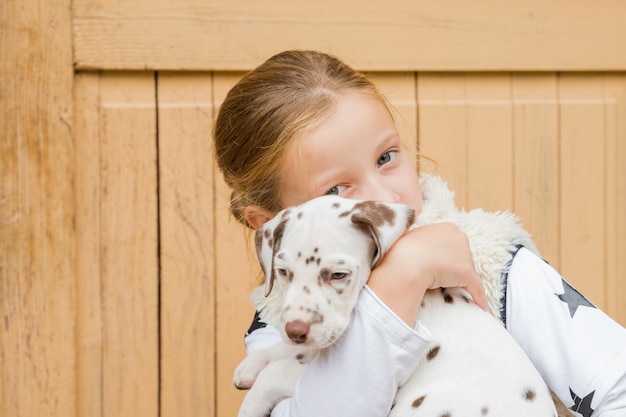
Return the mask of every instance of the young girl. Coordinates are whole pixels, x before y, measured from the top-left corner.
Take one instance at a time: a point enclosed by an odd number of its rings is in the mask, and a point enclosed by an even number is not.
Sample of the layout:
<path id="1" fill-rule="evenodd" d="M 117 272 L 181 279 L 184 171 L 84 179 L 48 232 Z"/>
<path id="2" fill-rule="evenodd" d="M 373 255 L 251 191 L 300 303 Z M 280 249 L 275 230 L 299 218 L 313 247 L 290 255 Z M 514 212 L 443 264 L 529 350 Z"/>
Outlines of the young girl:
<path id="1" fill-rule="evenodd" d="M 311 51 L 287 51 L 271 57 L 232 88 L 221 107 L 214 130 L 217 162 L 228 185 L 232 188 L 231 211 L 242 224 L 256 229 L 281 209 L 329 193 L 351 198 L 403 203 L 420 212 L 422 204 L 419 177 L 403 147 L 386 100 L 368 79 L 331 55 Z M 465 287 L 483 309 L 488 302 L 474 268 L 466 236 L 451 224 L 435 224 L 414 229 L 399 239 L 372 274 L 359 300 L 349 329 L 327 354 L 315 359 L 301 378 L 292 397 L 281 402 L 274 409 L 271 416 L 387 416 L 397 389 L 409 376 L 428 347 L 430 334 L 417 319 L 421 299 L 427 289 L 442 287 Z M 553 390 L 568 407 L 584 416 L 626 416 L 626 331 L 569 286 L 548 264 L 523 248 L 514 255 L 506 275 L 502 310 L 506 312 L 505 325 Z M 249 353 L 281 340 L 278 331 L 255 320 L 245 339 Z"/>

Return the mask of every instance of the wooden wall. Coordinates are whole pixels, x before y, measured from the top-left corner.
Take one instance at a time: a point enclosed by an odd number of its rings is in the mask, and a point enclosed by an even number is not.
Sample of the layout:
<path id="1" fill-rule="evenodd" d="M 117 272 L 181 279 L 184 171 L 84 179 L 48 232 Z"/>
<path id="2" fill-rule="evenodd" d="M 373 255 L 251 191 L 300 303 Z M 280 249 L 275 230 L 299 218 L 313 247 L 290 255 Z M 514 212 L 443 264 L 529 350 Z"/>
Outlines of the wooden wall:
<path id="1" fill-rule="evenodd" d="M 242 338 L 253 314 L 247 295 L 259 277 L 250 237 L 228 214 L 228 191 L 214 165 L 210 135 L 214 115 L 229 88 L 247 71 L 276 51 L 289 48 L 315 48 L 335 53 L 368 74 L 394 104 L 399 127 L 406 145 L 437 162 L 420 159 L 420 169 L 442 175 L 456 191 L 460 206 L 517 211 L 545 256 L 573 284 L 622 324 L 626 324 L 626 61 L 624 50 L 626 8 L 620 1 L 544 2 L 539 0 L 507 2 L 446 0 L 422 3 L 394 0 L 383 8 L 343 1 L 305 5 L 288 1 L 244 2 L 133 0 L 121 3 L 101 0 L 5 1 L 0 7 L 0 393 L 0 416 L 164 416 L 233 416 L 243 395 L 230 386 L 232 371 L 244 353 Z"/>

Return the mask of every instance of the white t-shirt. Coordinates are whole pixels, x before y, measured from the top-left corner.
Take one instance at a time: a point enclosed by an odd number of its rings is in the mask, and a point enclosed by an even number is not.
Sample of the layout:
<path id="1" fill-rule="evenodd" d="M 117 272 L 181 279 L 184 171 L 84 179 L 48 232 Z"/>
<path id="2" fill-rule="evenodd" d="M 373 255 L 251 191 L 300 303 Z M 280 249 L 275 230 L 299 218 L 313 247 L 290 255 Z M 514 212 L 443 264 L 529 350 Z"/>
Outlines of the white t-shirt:
<path id="1" fill-rule="evenodd" d="M 551 266 L 526 249 L 522 248 L 514 255 L 509 271 L 505 276 L 506 293 L 504 310 L 507 329 L 524 350 L 550 387 L 568 407 L 585 417 L 605 417 L 626 416 L 626 330 L 576 292 Z M 293 397 L 283 400 L 272 411 L 272 417 L 333 417 L 382 417 L 388 414 L 398 387 L 408 378 L 428 349 L 431 337 L 429 331 L 418 322 L 413 329 L 408 326 L 387 307 L 369 288 L 365 287 L 358 300 L 350 325 L 342 338 L 310 364 L 296 386 Z M 279 332 L 270 326 L 260 327 L 253 324 L 245 338 L 248 353 L 272 345 L 280 340 Z"/>

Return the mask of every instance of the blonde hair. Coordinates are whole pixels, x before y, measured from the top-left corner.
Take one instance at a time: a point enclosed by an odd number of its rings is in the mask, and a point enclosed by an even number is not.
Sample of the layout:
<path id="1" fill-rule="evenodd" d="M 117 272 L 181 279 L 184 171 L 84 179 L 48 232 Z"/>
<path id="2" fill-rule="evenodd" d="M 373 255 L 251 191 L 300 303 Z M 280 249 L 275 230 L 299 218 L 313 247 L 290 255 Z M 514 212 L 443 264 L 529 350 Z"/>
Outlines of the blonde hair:
<path id="1" fill-rule="evenodd" d="M 315 51 L 293 50 L 278 53 L 244 76 L 229 92 L 219 111 L 214 129 L 215 153 L 218 165 L 227 183 L 232 189 L 230 205 L 234 217 L 243 224 L 250 227 L 245 218 L 244 210 L 248 206 L 257 206 L 274 213 L 282 209 L 279 199 L 279 174 L 285 151 L 294 141 L 313 129 L 330 114 L 334 106 L 336 97 L 349 92 L 363 94 L 379 100 L 389 110 L 386 99 L 366 77 L 332 55 Z"/>

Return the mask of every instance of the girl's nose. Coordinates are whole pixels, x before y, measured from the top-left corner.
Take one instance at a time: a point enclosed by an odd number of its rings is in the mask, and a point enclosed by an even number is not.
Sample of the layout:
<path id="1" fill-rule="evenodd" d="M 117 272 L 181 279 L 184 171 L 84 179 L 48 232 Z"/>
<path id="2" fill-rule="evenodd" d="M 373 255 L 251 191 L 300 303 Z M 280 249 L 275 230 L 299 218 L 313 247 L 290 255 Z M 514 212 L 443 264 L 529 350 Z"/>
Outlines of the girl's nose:
<path id="1" fill-rule="evenodd" d="M 377 178 L 373 178 L 369 180 L 361 187 L 360 194 L 357 198 L 365 200 L 372 200 L 393 203 L 399 202 L 399 196 L 392 185 L 387 183 L 384 179 Z"/>

